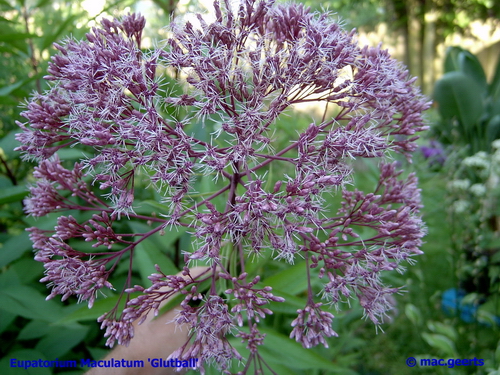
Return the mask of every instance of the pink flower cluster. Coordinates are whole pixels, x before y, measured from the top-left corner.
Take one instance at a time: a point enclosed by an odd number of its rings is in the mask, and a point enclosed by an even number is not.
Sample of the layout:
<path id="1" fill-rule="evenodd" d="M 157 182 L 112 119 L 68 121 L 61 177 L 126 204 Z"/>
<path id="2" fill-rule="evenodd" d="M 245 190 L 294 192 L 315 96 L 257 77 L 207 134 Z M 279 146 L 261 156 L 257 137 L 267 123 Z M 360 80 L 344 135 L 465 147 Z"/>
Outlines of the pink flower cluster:
<path id="1" fill-rule="evenodd" d="M 113 310 L 99 318 L 111 347 L 115 341 L 126 345 L 133 336 L 132 324 L 177 292 L 185 296 L 177 322 L 191 326 L 190 342 L 171 355 L 179 358 L 198 357 L 201 371 L 205 364 L 214 364 L 228 373 L 232 359 L 243 360 L 227 339 L 231 334 L 246 341 L 252 360 L 259 361 L 258 347 L 266 341 L 258 326 L 272 312 L 268 303 L 285 301 L 260 285 L 260 276 L 247 274 L 244 265 L 256 256 L 271 255 L 292 264 L 297 259 L 306 259 L 309 297 L 292 324 L 291 336 L 307 348 L 320 344 L 327 346 L 327 337 L 337 336 L 331 324 L 334 317 L 317 298 L 320 294 L 328 306 L 357 298 L 368 317 L 378 326 L 392 306 L 390 297 L 400 289 L 382 285 L 381 271 L 401 271 L 420 251 L 425 230 L 419 213 L 420 199 L 416 176 L 402 177 L 395 164 L 384 161 L 390 153 L 402 153 L 410 160 L 418 132 L 425 129 L 421 113 L 430 106 L 401 65 L 379 47 L 358 47 L 354 32 L 347 33 L 327 14 L 316 14 L 297 4 L 274 4 L 274 0 L 244 0 L 233 10 L 229 1 L 215 1 L 215 21 L 209 24 L 199 15 L 199 27 L 174 21 L 169 28 L 171 35 L 165 45 L 146 52 L 140 48 L 145 19 L 133 14 L 118 20 L 105 20 L 81 42 L 69 39 L 59 46 L 49 68 L 50 91 L 34 95 L 23 114 L 27 121 L 18 137 L 24 157 L 39 161 L 26 212 L 37 217 L 76 209 L 92 215 L 80 222 L 72 216 L 60 216 L 54 231 L 29 228 L 38 260 L 44 263 L 51 298 L 60 293 L 64 300 L 73 294 L 92 305 L 99 290 L 114 287 L 107 280 L 125 254 L 131 263 L 138 244 L 168 227 L 187 227 L 195 239 L 192 249 L 184 249 L 183 276 L 164 275 L 160 269 L 150 276 L 151 286 L 130 285 L 131 268 L 125 293 L 140 292 L 139 298 L 128 297 L 124 311 Z M 334 114 L 297 131 L 298 136 L 280 147 L 274 134 L 276 120 L 289 106 L 311 102 L 328 103 Z M 352 161 L 361 158 L 380 158 L 380 178 L 375 190 L 369 193 L 349 188 L 353 171 Z M 169 209 L 157 216 L 135 214 L 136 179 L 147 180 Z M 186 77 L 182 95 L 162 95 L 162 76 L 173 74 Z M 71 168 L 58 159 L 58 150 L 76 145 L 86 155 Z M 211 176 L 218 190 L 201 198 L 193 192 L 198 176 Z M 139 220 L 150 223 L 150 230 L 143 233 L 123 233 L 122 221 Z M 216 125 L 210 137 L 197 137 L 191 124 L 210 123 Z M 197 279 L 190 276 L 189 266 L 203 262 L 213 271 Z M 91 242 L 96 251 L 84 253 L 69 246 L 76 239 Z M 286 164 L 289 175 L 268 175 L 269 166 Z M 315 267 L 324 287 L 313 291 L 311 279 Z M 211 278 L 213 287 L 203 295 L 199 284 Z M 340 193 L 343 203 L 335 209 L 329 197 Z M 214 286 L 221 282 L 230 287 L 222 292 Z M 230 267 L 228 258 L 237 259 L 238 267 Z M 224 197 L 225 205 L 214 203 Z"/>

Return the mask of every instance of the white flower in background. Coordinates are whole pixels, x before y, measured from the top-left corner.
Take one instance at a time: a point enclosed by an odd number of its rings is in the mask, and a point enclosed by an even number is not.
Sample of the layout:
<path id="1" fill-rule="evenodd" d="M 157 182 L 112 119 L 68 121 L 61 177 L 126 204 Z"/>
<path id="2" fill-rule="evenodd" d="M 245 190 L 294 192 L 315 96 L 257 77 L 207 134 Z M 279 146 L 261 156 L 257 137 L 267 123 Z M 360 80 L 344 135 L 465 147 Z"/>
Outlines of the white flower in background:
<path id="1" fill-rule="evenodd" d="M 466 179 L 456 179 L 458 180 L 453 180 L 448 183 L 448 189 L 451 190 L 460 191 L 464 191 L 468 189 L 471 185 L 471 184 L 470 180 Z"/>
<path id="2" fill-rule="evenodd" d="M 460 214 L 466 212 L 468 209 L 470 205 L 471 204 L 467 201 L 465 200 L 458 200 L 453 203 L 453 209 L 456 213 Z"/>
<path id="3" fill-rule="evenodd" d="M 470 192 L 474 195 L 478 197 L 481 197 L 485 195 L 487 191 L 487 189 L 485 185 L 477 183 L 478 184 L 473 184 L 470 188 Z"/>
<path id="4" fill-rule="evenodd" d="M 479 168 L 488 169 L 490 166 L 490 162 L 488 159 L 488 155 L 485 151 L 481 151 L 470 157 L 465 158 L 462 162 L 463 165 L 469 167 L 475 167 Z"/>
<path id="5" fill-rule="evenodd" d="M 492 148 L 496 150 L 500 150 L 500 139 L 498 139 L 492 142 Z"/>

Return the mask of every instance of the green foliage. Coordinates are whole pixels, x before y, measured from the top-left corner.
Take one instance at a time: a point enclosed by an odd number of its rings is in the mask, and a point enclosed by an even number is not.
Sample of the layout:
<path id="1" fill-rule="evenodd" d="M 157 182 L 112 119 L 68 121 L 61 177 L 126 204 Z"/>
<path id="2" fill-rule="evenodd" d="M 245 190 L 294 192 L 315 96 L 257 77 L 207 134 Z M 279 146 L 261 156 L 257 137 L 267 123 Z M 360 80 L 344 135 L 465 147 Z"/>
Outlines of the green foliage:
<path id="1" fill-rule="evenodd" d="M 467 148 L 469 155 L 482 151 L 491 151 L 491 145 L 494 140 L 500 138 L 500 59 L 497 65 L 495 75 L 492 82 L 488 83 L 483 69 L 478 59 L 471 53 L 458 47 L 451 47 L 447 52 L 444 65 L 445 73 L 441 79 L 436 82 L 434 90 L 434 96 L 441 118 L 440 122 L 434 126 L 433 130 L 441 142 Z"/>
<path id="2" fill-rule="evenodd" d="M 498 274 L 500 261 L 499 218 L 498 202 L 500 191 L 498 187 L 500 134 L 499 108 L 500 60 L 493 78 L 489 83 L 479 61 L 472 53 L 458 47 L 448 49 L 444 64 L 445 74 L 436 84 L 434 92 L 439 117 L 431 129 L 441 142 L 448 145 L 448 156 L 445 164 L 437 173 L 443 180 L 435 187 L 424 191 L 424 195 L 437 195 L 442 201 L 434 203 L 443 216 L 440 230 L 446 229 L 442 235 L 448 237 L 442 243 L 440 263 L 451 271 L 448 288 L 461 289 L 467 293 L 458 306 L 455 316 L 438 316 L 422 309 L 407 308 L 406 313 L 413 324 L 421 329 L 420 334 L 426 345 L 425 352 L 415 353 L 417 358 L 483 358 L 486 365 L 480 367 L 432 368 L 438 374 L 494 374 L 500 365 L 494 353 L 498 343 L 500 307 Z M 460 309 L 468 309 L 470 316 L 468 323 L 462 320 Z M 432 297 L 437 303 L 443 290 L 438 289 Z M 433 270 L 427 270 L 427 275 L 431 274 Z"/>
<path id="3" fill-rule="evenodd" d="M 302 2 L 316 10 L 329 9 L 339 15 L 351 27 L 371 29 L 382 23 L 386 23 L 393 30 L 400 30 L 411 26 L 412 17 L 416 17 L 423 26 L 426 22 L 426 13 L 437 18 L 435 22 L 436 34 L 445 37 L 454 33 L 465 33 L 473 21 L 500 18 L 500 4 L 496 1 L 486 0 L 433 1 L 381 0 L 341 0 L 321 1 L 307 0 Z"/>

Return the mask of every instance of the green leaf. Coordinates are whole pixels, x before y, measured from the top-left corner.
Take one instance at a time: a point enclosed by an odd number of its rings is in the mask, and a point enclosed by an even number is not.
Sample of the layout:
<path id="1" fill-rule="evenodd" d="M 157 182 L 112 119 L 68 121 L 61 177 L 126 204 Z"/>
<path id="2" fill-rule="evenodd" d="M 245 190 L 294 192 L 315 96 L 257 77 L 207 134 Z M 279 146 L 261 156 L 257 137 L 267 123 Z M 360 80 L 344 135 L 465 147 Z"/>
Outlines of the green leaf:
<path id="1" fill-rule="evenodd" d="M 430 321 L 427 324 L 428 328 L 433 332 L 444 335 L 454 342 L 458 339 L 458 334 L 454 327 L 451 326 L 440 322 L 436 322 Z"/>
<path id="2" fill-rule="evenodd" d="M 51 2 L 51 0 L 39 0 L 35 6 L 34 5 L 34 9 L 40 8 L 43 7 Z"/>
<path id="3" fill-rule="evenodd" d="M 405 313 L 408 318 L 414 325 L 418 327 L 422 324 L 422 315 L 419 309 L 414 305 L 410 303 L 407 303 L 405 307 Z"/>
<path id="4" fill-rule="evenodd" d="M 163 10 L 166 15 L 170 15 L 175 9 L 176 4 L 174 1 L 164 2 L 166 1 L 157 0 L 153 0 L 154 3 Z"/>
<path id="5" fill-rule="evenodd" d="M 86 348 L 89 352 L 94 360 L 98 360 L 104 358 L 105 356 L 109 354 L 109 350 L 101 347 L 92 347 L 86 346 Z"/>
<path id="6" fill-rule="evenodd" d="M 304 371 L 292 368 L 285 363 L 278 363 L 275 361 L 272 363 L 266 358 L 272 354 L 265 353 L 259 349 L 260 354 L 264 354 L 263 359 L 272 370 L 268 369 L 267 366 L 263 366 L 257 370 L 255 367 L 256 362 L 250 363 L 247 374 L 272 375 L 278 374 L 295 375 L 304 375 Z M 250 355 L 250 351 L 246 348 L 246 344 L 241 342 L 241 340 L 232 337 L 229 341 L 233 348 L 237 350 L 244 358 L 248 358 Z M 233 360 L 231 369 L 231 373 L 237 373 L 243 369 L 243 365 Z M 207 367 L 207 375 L 219 375 L 221 371 L 213 367 Z M 196 375 L 194 374 L 188 373 L 188 375 Z"/>
<path id="7" fill-rule="evenodd" d="M 32 249 L 32 243 L 27 232 L 23 232 L 23 233 L 17 236 L 12 237 L 4 243 L 2 245 L 0 249 L 0 268 L 4 266 L 21 257 L 25 253 Z"/>
<path id="8" fill-rule="evenodd" d="M 37 319 L 49 322 L 53 322 L 62 316 L 61 306 L 54 301 L 48 300 L 39 292 L 32 287 L 20 285 L 16 285 L 0 290 L 0 309 L 16 314 L 29 319 Z"/>
<path id="9" fill-rule="evenodd" d="M 494 357 L 496 362 L 499 363 L 500 363 L 500 339 L 497 344 L 497 346 L 495 352 L 495 357 Z"/>
<path id="10" fill-rule="evenodd" d="M 289 267 L 288 267 L 265 280 L 264 284 L 273 288 L 273 290 L 280 291 L 286 291 L 286 293 L 291 295 L 295 295 L 304 291 L 307 289 L 307 281 L 306 266 L 305 262 L 301 262 Z"/>
<path id="11" fill-rule="evenodd" d="M 59 156 L 60 160 L 66 160 L 64 161 L 71 160 L 78 160 L 85 159 L 86 156 L 83 150 L 82 150 L 77 147 L 73 147 L 75 148 L 62 148 L 55 153 Z"/>
<path id="12" fill-rule="evenodd" d="M 474 292 L 473 293 L 469 293 L 465 296 L 463 298 L 461 302 L 459 302 L 463 305 L 476 305 L 480 299 L 479 294 Z"/>
<path id="13" fill-rule="evenodd" d="M 0 309 L 23 317 L 29 319 L 37 319 L 40 317 L 37 312 L 30 307 L 24 305 L 14 298 L 1 292 L 0 293 Z"/>
<path id="14" fill-rule="evenodd" d="M 435 84 L 434 99 L 438 104 L 440 113 L 443 118 L 448 119 L 456 118 L 460 122 L 463 127 L 462 132 L 463 139 L 470 139 L 472 129 L 483 113 L 484 107 L 481 87 L 470 77 L 461 72 L 451 72 L 446 74 Z"/>
<path id="15" fill-rule="evenodd" d="M 17 316 L 17 315 L 6 311 L 0 310 L 0 333 L 4 332 L 7 327 L 14 321 Z"/>
<path id="16" fill-rule="evenodd" d="M 16 89 L 22 86 L 25 82 L 24 80 L 13 83 L 7 86 L 4 86 L 0 88 L 0 96 L 6 96 Z M 0 38 L 1 40 L 1 36 L 0 34 Z"/>
<path id="17" fill-rule="evenodd" d="M 144 284 L 149 286 L 152 282 L 147 278 L 152 274 L 157 272 L 155 266 L 158 265 L 164 274 L 171 275 L 175 275 L 178 271 L 173 262 L 158 248 L 150 241 L 144 241 L 137 245 L 134 252 L 134 261 L 136 262 Z"/>
<path id="18" fill-rule="evenodd" d="M 19 100 L 12 98 L 14 97 L 4 96 L 0 96 L 0 105 L 9 106 L 16 106 L 19 104 Z M 0 53 L 5 52 L 11 53 L 10 48 L 8 51 L 4 51 L 2 47 L 0 45 Z"/>
<path id="19" fill-rule="evenodd" d="M 15 148 L 20 145 L 20 142 L 15 139 L 16 135 L 16 133 L 19 133 L 19 129 L 16 129 L 11 131 L 6 135 L 0 139 L 0 147 L 3 151 L 4 152 L 7 159 L 11 159 L 15 157 L 19 158 L 19 154 L 20 155 L 18 151 L 14 151 Z"/>
<path id="20" fill-rule="evenodd" d="M 498 325 L 497 317 L 486 310 L 478 309 L 477 313 L 476 314 L 477 321 L 482 324 L 489 326 L 493 326 Z"/>
<path id="21" fill-rule="evenodd" d="M 453 46 L 447 48 L 444 64 L 444 73 L 446 73 L 454 71 L 458 71 L 460 68 L 458 61 L 458 55 L 463 51 L 465 51 L 460 47 Z"/>
<path id="22" fill-rule="evenodd" d="M 166 250 L 185 232 L 185 228 L 172 228 L 170 231 L 167 227 L 162 237 L 157 232 L 135 246 L 134 255 L 134 261 L 137 265 L 143 281 L 147 286 L 151 283 L 148 278 L 152 273 L 156 273 L 155 265 L 159 265 L 163 273 L 173 275 L 179 272 L 172 261 L 167 255 Z M 130 222 L 129 225 L 135 233 L 147 233 L 153 228 L 143 223 L 134 222 Z"/>
<path id="23" fill-rule="evenodd" d="M 36 35 L 27 33 L 11 32 L 4 32 L 0 31 L 0 42 L 9 43 L 9 44 L 14 41 L 24 40 L 26 39 L 38 37 Z"/>
<path id="24" fill-rule="evenodd" d="M 2 189 L 0 193 L 0 204 L 12 203 L 13 202 L 22 201 L 24 197 L 26 197 L 29 193 L 29 192 L 25 186 L 13 186 L 11 187 Z"/>
<path id="25" fill-rule="evenodd" d="M 357 373 L 340 367 L 316 353 L 314 350 L 306 349 L 300 344 L 286 336 L 278 333 L 273 330 L 265 328 L 258 328 L 262 333 L 266 334 L 265 343 L 260 349 L 268 362 L 284 364 L 292 369 L 313 370 L 327 370 L 334 374 L 355 374 Z"/>
<path id="26" fill-rule="evenodd" d="M 490 144 L 495 140 L 500 138 L 500 115 L 494 115 L 488 122 L 486 126 L 486 134 L 489 145 Z"/>
<path id="27" fill-rule="evenodd" d="M 69 352 L 72 348 L 84 340 L 88 332 L 89 328 L 78 324 L 74 324 L 70 326 L 60 327 L 52 327 L 51 331 L 37 343 L 35 348 L 44 354 L 48 358 L 57 358 L 62 356 Z"/>
<path id="28" fill-rule="evenodd" d="M 83 13 L 78 13 L 80 14 L 73 14 L 66 19 L 65 21 L 60 24 L 56 31 L 49 35 L 45 35 L 43 38 L 42 43 L 40 48 L 42 51 L 47 49 L 48 48 L 55 42 L 60 39 L 61 36 L 65 30 L 68 26 L 68 25 L 72 25 L 76 22 L 75 21 L 82 17 Z"/>
<path id="29" fill-rule="evenodd" d="M 456 357 L 456 349 L 454 343 L 447 337 L 441 334 L 422 333 L 423 339 L 432 347 L 438 350 L 443 354 L 452 357 Z"/>
<path id="30" fill-rule="evenodd" d="M 4 272 L 0 273 L 0 291 L 3 289 L 9 288 L 13 286 L 16 286 L 20 284 L 20 280 L 16 272 L 11 268 L 7 268 Z"/>
<path id="31" fill-rule="evenodd" d="M 285 298 L 285 302 L 270 302 L 269 307 L 274 313 L 296 314 L 298 309 L 303 309 L 305 306 L 305 299 L 301 298 L 289 294 L 282 291 L 273 289 L 273 295 Z M 263 286 L 266 284 L 264 281 Z"/>
<path id="32" fill-rule="evenodd" d="M 471 78 L 480 86 L 483 91 L 483 95 L 487 93 L 487 88 L 486 76 L 484 71 L 479 61 L 476 56 L 469 52 L 464 50 L 458 56 L 458 61 L 460 69 L 463 73 Z"/>
<path id="33" fill-rule="evenodd" d="M 491 283 L 493 283 L 498 280 L 500 279 L 500 264 L 499 266 L 493 265 L 489 265 L 488 270 L 488 275 L 491 280 Z"/>
<path id="34" fill-rule="evenodd" d="M 119 311 L 123 310 L 126 302 L 126 298 L 122 297 L 120 301 L 120 295 L 117 295 L 104 298 L 98 298 L 94 303 L 92 309 L 89 309 L 86 303 L 81 304 L 77 309 L 61 318 L 54 323 L 62 326 L 68 323 L 76 322 L 89 321 L 93 321 L 105 313 L 110 311 L 118 304 L 117 310 Z M 129 298 L 133 298 L 140 293 L 132 293 Z"/>
<path id="35" fill-rule="evenodd" d="M 45 335 L 50 331 L 51 328 L 52 327 L 45 322 L 40 320 L 33 320 L 25 325 L 17 337 L 18 340 L 27 340 L 39 338 Z"/>
<path id="36" fill-rule="evenodd" d="M 19 362 L 18 361 L 38 361 L 39 359 L 44 360 L 48 359 L 39 351 L 30 349 L 25 349 L 8 353 L 0 362 L 0 368 L 2 371 L 2 375 L 21 375 L 19 374 L 28 375 L 51 375 L 52 372 L 50 368 L 40 367 L 30 367 L 25 369 L 24 367 L 20 368 L 11 366 L 11 360 L 15 360 L 14 364 Z"/>
<path id="37" fill-rule="evenodd" d="M 497 115 L 500 115 L 500 98 L 496 99 L 493 99 L 491 96 L 487 102 L 487 113 L 489 117 L 493 117 Z"/>
<path id="38" fill-rule="evenodd" d="M 498 306 L 498 302 L 494 299 L 488 299 L 485 303 L 480 305 L 478 309 L 478 312 L 487 312 L 492 315 L 496 316 L 500 315 L 499 307 Z"/>
<path id="39" fill-rule="evenodd" d="M 42 278 L 44 272 L 44 268 L 42 263 L 37 261 L 30 257 L 22 257 L 21 259 L 17 260 L 9 265 L 9 268 L 14 270 L 17 274 L 19 278 L 21 284 L 38 283 L 38 280 Z"/>
<path id="40" fill-rule="evenodd" d="M 61 212 L 55 212 L 44 216 L 43 218 L 36 217 L 32 216 L 28 216 L 23 218 L 25 223 L 29 226 L 34 226 L 40 228 L 38 229 L 47 230 L 54 230 L 54 228 L 57 224 L 57 219 L 61 216 Z"/>
<path id="41" fill-rule="evenodd" d="M 5 0 L 1 0 L 0 3 L 0 9 L 3 10 L 13 10 L 15 9 L 9 2 Z M 2 20 L 8 21 L 10 20 L 6 20 L 2 17 Z"/>
<path id="42" fill-rule="evenodd" d="M 153 200 L 145 200 L 140 202 L 140 203 L 135 211 L 140 214 L 151 215 L 152 211 L 158 214 L 169 212 L 169 206 L 158 202 Z"/>
<path id="43" fill-rule="evenodd" d="M 495 70 L 494 76 L 492 81 L 489 87 L 489 92 L 493 99 L 496 100 L 500 99 L 500 56 L 499 56 Z"/>

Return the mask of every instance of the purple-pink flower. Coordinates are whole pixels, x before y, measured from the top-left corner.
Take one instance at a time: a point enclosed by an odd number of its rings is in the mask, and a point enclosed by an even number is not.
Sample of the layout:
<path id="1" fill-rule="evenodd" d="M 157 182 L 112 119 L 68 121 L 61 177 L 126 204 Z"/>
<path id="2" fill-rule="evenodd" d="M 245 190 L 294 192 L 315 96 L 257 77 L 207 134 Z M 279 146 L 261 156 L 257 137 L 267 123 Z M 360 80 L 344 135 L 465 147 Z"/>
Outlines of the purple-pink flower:
<path id="1" fill-rule="evenodd" d="M 379 326 L 392 306 L 390 296 L 401 289 L 382 284 L 382 271 L 401 271 L 420 251 L 425 230 L 420 215 L 420 194 L 415 175 L 403 176 L 394 163 L 387 163 L 390 154 L 403 153 L 409 161 L 419 132 L 425 129 L 421 113 L 431 105 L 419 92 L 408 72 L 381 47 L 358 47 L 354 32 L 345 32 L 328 13 L 315 14 L 301 4 L 275 4 L 273 0 L 242 0 L 238 6 L 214 1 L 216 20 L 209 24 L 199 15 L 199 26 L 173 20 L 167 42 L 148 52 L 140 48 L 145 19 L 139 15 L 128 15 L 119 20 L 105 20 L 82 41 L 68 40 L 58 46 L 48 71 L 49 91 L 35 95 L 27 105 L 18 140 L 25 159 L 38 160 L 26 208 L 28 214 L 38 217 L 54 212 L 62 212 L 53 231 L 29 228 L 38 260 L 44 263 L 51 298 L 59 293 L 65 299 L 72 295 L 93 304 L 98 291 L 112 287 L 108 279 L 124 256 L 131 263 L 138 244 L 168 228 L 185 227 L 194 237 L 192 248 L 183 248 L 183 276 L 164 275 L 159 267 L 150 277 L 151 286 L 131 285 L 132 268 L 128 274 L 125 310 L 116 308 L 99 318 L 111 347 L 115 340 L 126 345 L 133 336 L 132 321 L 142 321 L 147 313 L 178 292 L 185 296 L 176 322 L 190 325 L 190 342 L 172 354 L 172 358 L 200 357 L 199 367 L 216 364 L 221 371 L 230 372 L 231 359 L 244 360 L 227 339 L 232 335 L 246 342 L 251 354 L 249 361 L 260 361 L 259 346 L 266 342 L 258 327 L 272 312 L 270 302 L 285 302 L 258 276 L 247 273 L 246 264 L 261 255 L 289 263 L 306 258 L 304 269 L 308 276 L 308 297 L 292 324 L 291 336 L 307 348 L 320 344 L 328 346 L 327 338 L 338 335 L 331 326 L 334 316 L 324 309 L 357 298 L 369 319 Z M 294 104 L 316 102 L 335 108 L 331 115 L 296 130 L 298 136 L 283 142 L 275 132 L 277 119 Z M 380 174 L 375 190 L 366 192 L 350 187 L 354 176 L 353 160 L 378 157 Z M 154 194 L 167 208 L 160 213 L 137 214 L 138 181 L 155 190 Z M 81 160 L 72 167 L 59 159 L 57 151 L 69 146 L 83 151 Z M 142 233 L 131 233 L 122 222 L 130 220 L 148 222 L 149 228 Z M 188 267 L 203 263 L 212 270 L 205 277 L 192 278 Z M 77 239 L 92 243 L 92 253 L 72 248 Z M 317 268 L 322 290 L 312 290 L 312 269 Z M 196 192 L 199 179 L 212 182 L 211 190 Z M 170 79 L 164 96 L 165 76 L 182 78 L 176 84 Z M 205 280 L 212 280 L 209 291 L 199 289 Z M 68 209 L 88 214 L 63 216 Z M 331 196 L 341 196 L 341 204 L 336 208 Z M 202 136 L 211 124 L 212 134 Z M 142 293 L 131 299 L 131 292 Z"/>

